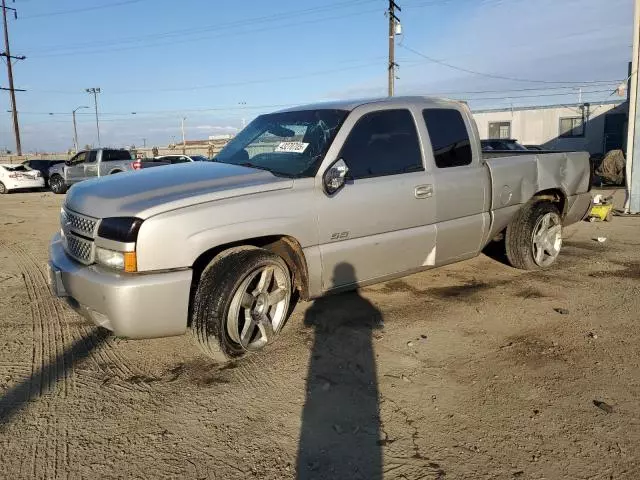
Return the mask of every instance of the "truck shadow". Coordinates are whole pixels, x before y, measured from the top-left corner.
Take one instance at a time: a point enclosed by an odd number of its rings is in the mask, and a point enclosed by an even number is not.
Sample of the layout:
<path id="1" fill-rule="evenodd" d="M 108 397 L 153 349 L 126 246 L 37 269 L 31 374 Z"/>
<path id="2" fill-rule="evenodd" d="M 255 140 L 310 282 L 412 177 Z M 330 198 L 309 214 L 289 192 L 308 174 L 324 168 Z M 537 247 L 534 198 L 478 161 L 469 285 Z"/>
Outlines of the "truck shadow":
<path id="1" fill-rule="evenodd" d="M 4 392 L 0 400 L 0 430 L 24 407 L 30 402 L 52 390 L 58 381 L 70 373 L 73 366 L 90 355 L 93 350 L 101 348 L 110 335 L 105 331 L 97 329 L 90 334 L 77 340 L 69 346 L 52 361 L 39 370 L 35 371 L 26 379 Z"/>
<path id="2" fill-rule="evenodd" d="M 373 349 L 373 331 L 383 327 L 383 318 L 381 312 L 357 291 L 316 300 L 306 313 L 304 321 L 305 325 L 314 329 L 314 338 L 307 378 L 305 405 L 303 409 L 301 431 L 297 461 L 297 479 L 348 478 L 360 478 L 374 480 L 382 478 L 382 453 L 379 439 L 380 421 L 376 365 Z M 334 278 L 356 278 L 353 266 L 345 262 L 335 267 Z"/>

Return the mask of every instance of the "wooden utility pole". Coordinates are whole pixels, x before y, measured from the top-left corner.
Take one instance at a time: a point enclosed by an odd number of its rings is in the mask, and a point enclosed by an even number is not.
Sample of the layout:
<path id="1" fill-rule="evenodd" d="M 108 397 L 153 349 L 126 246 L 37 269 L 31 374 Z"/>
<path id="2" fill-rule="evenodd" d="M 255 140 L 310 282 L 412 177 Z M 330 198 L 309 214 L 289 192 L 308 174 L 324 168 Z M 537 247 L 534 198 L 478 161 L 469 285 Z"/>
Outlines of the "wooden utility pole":
<path id="1" fill-rule="evenodd" d="M 389 0 L 388 14 L 389 28 L 389 42 L 388 75 L 388 94 L 391 98 L 394 94 L 395 70 L 397 66 L 395 62 L 395 34 L 396 22 L 400 22 L 395 14 L 395 10 L 401 11 L 401 9 L 393 0 Z"/>
<path id="2" fill-rule="evenodd" d="M 23 60 L 27 57 L 22 56 L 20 57 L 12 56 L 10 52 L 10 48 L 7 17 L 7 10 L 11 10 L 14 12 L 14 16 L 17 20 L 17 13 L 15 8 L 6 7 L 6 1 L 2 0 L 2 5 L 4 28 L 5 52 L 0 55 L 5 58 L 7 66 L 8 74 L 9 87 L 13 119 L 16 148 L 17 155 L 22 155 L 22 151 L 17 110 L 14 84 L 12 68 L 12 59 Z"/>

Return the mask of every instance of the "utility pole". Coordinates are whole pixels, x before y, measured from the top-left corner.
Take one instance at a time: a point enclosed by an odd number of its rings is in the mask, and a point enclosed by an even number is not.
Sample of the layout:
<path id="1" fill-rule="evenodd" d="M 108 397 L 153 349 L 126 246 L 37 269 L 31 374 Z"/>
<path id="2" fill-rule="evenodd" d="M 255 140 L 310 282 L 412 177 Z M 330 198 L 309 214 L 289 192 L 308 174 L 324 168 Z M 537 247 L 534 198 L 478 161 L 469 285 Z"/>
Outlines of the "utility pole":
<path id="1" fill-rule="evenodd" d="M 391 98 L 394 94 L 395 70 L 398 65 L 395 62 L 395 35 L 396 23 L 399 23 L 399 19 L 395 14 L 395 10 L 401 11 L 401 9 L 393 0 L 389 0 L 389 5 L 387 14 L 389 23 L 389 29 L 388 76 L 388 94 Z"/>
<path id="2" fill-rule="evenodd" d="M 78 142 L 78 138 L 76 122 L 76 111 L 80 109 L 87 109 L 90 107 L 86 106 L 80 106 L 78 107 L 72 111 L 73 122 L 74 136 L 74 145 L 75 153 L 77 153 L 79 149 Z"/>
<path id="3" fill-rule="evenodd" d="M 633 47 L 632 64 L 630 78 L 628 135 L 627 140 L 626 173 L 626 195 L 624 209 L 625 213 L 640 213 L 640 85 L 638 77 L 638 70 L 640 66 L 640 0 L 636 0 L 635 5 L 633 33 Z"/>
<path id="4" fill-rule="evenodd" d="M 143 142 L 143 148 L 146 148 L 146 138 L 142 138 Z"/>
<path id="5" fill-rule="evenodd" d="M 182 117 L 181 120 L 182 141 L 183 146 L 182 151 L 183 155 L 186 154 L 186 148 L 185 131 L 184 122 L 186 119 L 186 117 Z"/>
<path id="6" fill-rule="evenodd" d="M 87 88 L 86 91 L 88 93 L 93 94 L 94 100 L 95 114 L 97 133 L 97 140 L 98 146 L 101 146 L 100 134 L 99 125 L 98 113 L 97 94 L 101 93 L 101 89 L 99 88 Z"/>
<path id="7" fill-rule="evenodd" d="M 6 7 L 6 1 L 2 0 L 2 4 L 4 28 L 5 52 L 0 55 L 5 58 L 7 66 L 9 87 L 13 119 L 17 155 L 22 155 L 22 150 L 20 136 L 18 117 L 16 102 L 12 66 L 12 59 L 23 60 L 27 57 L 21 56 L 19 57 L 11 55 L 10 50 L 7 16 L 7 10 L 12 10 L 14 13 L 14 18 L 17 19 L 17 12 L 15 8 Z"/>

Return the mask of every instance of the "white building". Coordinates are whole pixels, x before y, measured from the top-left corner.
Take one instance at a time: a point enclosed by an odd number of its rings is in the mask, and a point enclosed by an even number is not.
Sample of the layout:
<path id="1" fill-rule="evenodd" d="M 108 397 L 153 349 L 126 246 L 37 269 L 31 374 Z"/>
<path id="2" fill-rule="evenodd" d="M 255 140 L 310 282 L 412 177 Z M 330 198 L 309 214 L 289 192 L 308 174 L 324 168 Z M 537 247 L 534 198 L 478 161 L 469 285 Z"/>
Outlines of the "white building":
<path id="1" fill-rule="evenodd" d="M 604 153 L 617 148 L 625 148 L 628 116 L 628 103 L 621 101 L 605 101 L 591 104 L 577 104 L 511 108 L 495 110 L 482 110 L 474 111 L 474 116 L 482 139 L 495 138 L 512 138 L 525 145 L 539 145 L 546 149 L 563 150 L 577 150 L 588 151 L 592 154 Z"/>

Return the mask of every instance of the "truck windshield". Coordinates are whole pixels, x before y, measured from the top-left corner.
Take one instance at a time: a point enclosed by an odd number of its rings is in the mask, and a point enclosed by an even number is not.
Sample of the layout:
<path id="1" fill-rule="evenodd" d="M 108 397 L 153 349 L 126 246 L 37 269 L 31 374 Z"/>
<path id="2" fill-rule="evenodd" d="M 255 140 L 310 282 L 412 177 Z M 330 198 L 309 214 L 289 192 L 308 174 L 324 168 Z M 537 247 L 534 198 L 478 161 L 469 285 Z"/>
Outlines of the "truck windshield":
<path id="1" fill-rule="evenodd" d="M 348 112 L 332 109 L 285 112 L 262 115 L 254 120 L 222 149 L 213 161 L 245 166 L 267 170 L 276 175 L 290 177 L 314 177 L 322 160 Z"/>

